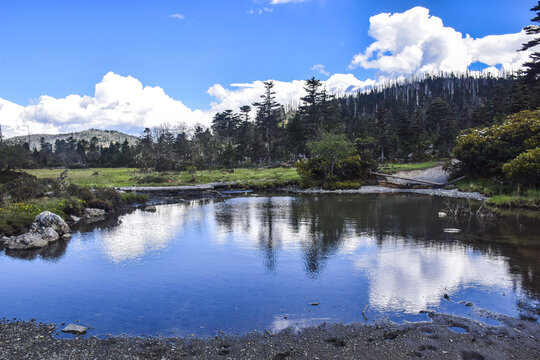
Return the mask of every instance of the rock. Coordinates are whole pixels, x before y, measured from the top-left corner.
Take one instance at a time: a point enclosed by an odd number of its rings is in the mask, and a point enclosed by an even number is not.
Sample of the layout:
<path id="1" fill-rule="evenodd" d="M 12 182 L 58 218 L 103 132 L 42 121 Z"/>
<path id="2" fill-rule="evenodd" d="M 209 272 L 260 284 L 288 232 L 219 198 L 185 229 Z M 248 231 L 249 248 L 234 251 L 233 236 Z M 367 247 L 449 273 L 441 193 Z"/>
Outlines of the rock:
<path id="1" fill-rule="evenodd" d="M 60 237 L 64 240 L 68 240 L 73 236 L 69 233 L 65 233 L 67 234 L 64 234 Z"/>
<path id="2" fill-rule="evenodd" d="M 81 220 L 80 217 L 78 217 L 74 215 L 70 215 L 70 219 L 75 223 L 76 223 Z"/>
<path id="3" fill-rule="evenodd" d="M 148 212 L 156 212 L 157 210 L 158 209 L 154 206 L 146 206 L 144 210 Z"/>
<path id="4" fill-rule="evenodd" d="M 448 294 L 444 294 L 444 296 L 443 296 L 446 300 L 450 301 L 450 298 Z"/>
<path id="5" fill-rule="evenodd" d="M 312 306 L 317 306 L 321 304 L 318 302 L 312 302 L 308 304 Z"/>
<path id="6" fill-rule="evenodd" d="M 85 214 L 83 218 L 85 221 L 89 223 L 99 221 L 104 219 L 106 215 L 106 211 L 102 209 L 88 208 L 85 210 Z"/>
<path id="7" fill-rule="evenodd" d="M 57 241 L 60 237 L 70 233 L 70 228 L 60 216 L 47 211 L 46 211 L 36 216 L 29 232 L 21 235 L 4 238 L 4 246 L 11 250 L 17 250 L 37 248 L 45 247 L 51 243 Z"/>
<path id="8" fill-rule="evenodd" d="M 461 230 L 460 229 L 452 228 L 445 228 L 442 230 L 446 233 L 459 233 Z"/>
<path id="9" fill-rule="evenodd" d="M 438 212 L 438 217 L 441 218 L 445 217 L 448 215 L 444 212 Z"/>
<path id="10" fill-rule="evenodd" d="M 465 306 L 470 307 L 471 307 L 475 305 L 471 302 L 467 302 L 465 305 Z"/>
<path id="11" fill-rule="evenodd" d="M 87 328 L 86 327 L 74 324 L 68 324 L 64 329 L 63 327 L 62 332 L 74 334 L 78 335 L 83 334 L 84 334 L 87 332 Z"/>
<path id="12" fill-rule="evenodd" d="M 32 225 L 32 229 L 45 228 L 51 228 L 57 232 L 57 233 L 62 234 L 69 233 L 70 229 L 66 222 L 58 215 L 55 214 L 48 211 L 45 211 L 37 215 Z"/>
<path id="13" fill-rule="evenodd" d="M 4 245 L 9 249 L 14 250 L 20 250 L 25 249 L 38 248 L 43 247 L 48 245 L 50 241 L 58 240 L 59 236 L 53 229 L 47 227 L 48 231 L 44 231 L 44 234 L 37 232 L 31 231 L 21 235 L 11 237 L 4 241 Z M 56 233 L 56 240 L 54 238 Z"/>

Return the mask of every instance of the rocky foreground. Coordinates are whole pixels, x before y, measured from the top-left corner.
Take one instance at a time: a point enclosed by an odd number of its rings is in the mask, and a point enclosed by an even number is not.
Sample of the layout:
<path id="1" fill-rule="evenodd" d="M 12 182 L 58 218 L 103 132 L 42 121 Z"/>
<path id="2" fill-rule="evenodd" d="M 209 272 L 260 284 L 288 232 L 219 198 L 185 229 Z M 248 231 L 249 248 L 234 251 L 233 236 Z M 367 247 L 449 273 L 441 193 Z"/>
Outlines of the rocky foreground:
<path id="1" fill-rule="evenodd" d="M 337 324 L 308 328 L 296 334 L 292 331 L 286 331 L 276 334 L 255 332 L 241 336 L 223 336 L 212 338 L 158 338 L 114 337 L 106 339 L 88 338 L 56 339 L 51 336 L 56 326 L 31 322 L 0 322 L 0 359 L 274 359 L 409 359 L 413 358 L 478 360 L 485 359 L 540 359 L 540 324 L 501 316 L 496 317 L 504 325 L 490 326 L 473 320 L 447 315 L 431 313 L 432 322 L 410 323 L 399 325 L 390 322 L 371 325 L 354 324 L 348 325 Z M 466 333 L 455 333 L 449 327 L 458 327 Z"/>

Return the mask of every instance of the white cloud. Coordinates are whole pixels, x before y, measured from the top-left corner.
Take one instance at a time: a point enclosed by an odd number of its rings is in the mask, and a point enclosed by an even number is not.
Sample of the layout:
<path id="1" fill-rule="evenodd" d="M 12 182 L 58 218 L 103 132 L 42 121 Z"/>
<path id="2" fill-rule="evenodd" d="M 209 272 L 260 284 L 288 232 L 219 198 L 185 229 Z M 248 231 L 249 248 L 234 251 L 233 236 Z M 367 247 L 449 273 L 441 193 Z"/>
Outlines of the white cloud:
<path id="1" fill-rule="evenodd" d="M 171 14 L 169 17 L 181 20 L 185 19 L 185 16 L 183 14 L 175 13 L 176 14 Z"/>
<path id="2" fill-rule="evenodd" d="M 271 4 L 273 5 L 280 4 L 292 3 L 303 2 L 307 0 L 271 0 Z"/>
<path id="3" fill-rule="evenodd" d="M 429 72 L 465 72 L 472 63 L 480 62 L 490 66 L 492 71 L 497 64 L 507 71 L 516 70 L 527 60 L 530 53 L 516 51 L 527 39 L 527 35 L 522 31 L 518 33 L 499 35 L 491 35 L 476 39 L 445 26 L 440 18 L 429 15 L 429 10 L 423 7 L 415 7 L 402 13 L 383 13 L 370 17 L 369 35 L 376 40 L 362 53 L 355 55 L 350 66 L 352 68 L 359 66 L 368 69 L 377 69 L 384 73 L 393 75 Z"/>
<path id="4" fill-rule="evenodd" d="M 212 113 L 229 109 L 238 109 L 241 105 L 250 104 L 260 100 L 260 96 L 264 91 L 264 85 L 262 81 L 255 81 L 250 83 L 243 83 L 231 84 L 232 89 L 226 89 L 220 84 L 216 84 L 208 89 L 208 94 L 216 98 L 218 101 L 211 104 Z M 366 88 L 375 84 L 375 81 L 370 79 L 363 81 L 358 79 L 352 74 L 334 74 L 327 80 L 323 82 L 323 86 L 331 93 L 340 95 L 352 93 Z M 305 80 L 295 80 L 288 82 L 278 81 L 274 81 L 274 90 L 276 93 L 276 101 L 286 106 L 296 107 L 299 103 L 301 97 L 305 95 L 304 87 L 305 85 Z"/>
<path id="5" fill-rule="evenodd" d="M 256 10 L 252 9 L 250 9 L 247 13 L 250 15 L 260 15 L 264 13 L 271 13 L 275 10 L 272 8 L 268 7 L 264 7 L 264 8 Z"/>
<path id="6" fill-rule="evenodd" d="M 91 128 L 111 129 L 138 134 L 144 127 L 155 127 L 167 123 L 173 125 L 182 124 L 189 127 L 199 124 L 208 126 L 216 112 L 228 109 L 238 110 L 239 107 L 260 100 L 260 96 L 264 91 L 263 81 L 241 84 L 231 84 L 229 89 L 219 84 L 212 85 L 207 92 L 217 100 L 211 103 L 209 109 L 204 110 L 192 109 L 167 95 L 162 88 L 145 86 L 138 80 L 130 76 L 122 76 L 109 71 L 95 87 L 95 92 L 93 96 L 70 95 L 64 98 L 56 98 L 46 95 L 41 96 L 36 102 L 27 106 L 22 106 L 0 98 L 0 121 L 4 136 L 9 137 L 27 134 L 28 129 L 32 134 L 67 132 L 83 130 Z M 349 93 L 373 84 L 372 80 L 360 81 L 351 74 L 334 74 L 324 83 L 328 91 L 340 94 Z M 276 100 L 286 106 L 296 106 L 304 92 L 304 80 L 294 80 L 290 82 L 275 81 Z"/>
<path id="7" fill-rule="evenodd" d="M 95 87 L 95 96 L 70 95 L 59 99 L 45 95 L 40 97 L 36 103 L 25 107 L 0 99 L 0 122 L 3 126 L 5 136 L 13 136 L 26 134 L 28 124 L 32 133 L 52 133 L 83 130 L 90 128 L 116 129 L 126 131 L 135 129 L 139 130 L 145 127 L 154 127 L 167 122 L 172 124 L 183 122 L 190 126 L 198 123 L 209 124 L 207 115 L 199 110 L 191 110 L 180 101 L 171 98 L 159 87 L 143 86 L 140 81 L 130 76 L 123 77 L 109 71 Z"/>
<path id="8" fill-rule="evenodd" d="M 330 76 L 330 73 L 326 70 L 324 65 L 322 64 L 316 64 L 311 67 L 311 71 L 312 70 L 316 71 L 326 76 Z"/>

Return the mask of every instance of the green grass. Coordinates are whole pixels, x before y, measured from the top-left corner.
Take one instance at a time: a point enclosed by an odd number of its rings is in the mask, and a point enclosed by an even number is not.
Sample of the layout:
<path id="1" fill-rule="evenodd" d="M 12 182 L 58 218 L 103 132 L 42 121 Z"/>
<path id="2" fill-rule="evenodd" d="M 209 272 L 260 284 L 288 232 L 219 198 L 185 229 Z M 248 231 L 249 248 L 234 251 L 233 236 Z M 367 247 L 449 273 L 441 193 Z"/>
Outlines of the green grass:
<path id="1" fill-rule="evenodd" d="M 50 211 L 66 219 L 66 209 L 74 206 L 79 207 L 83 207 L 83 201 L 75 198 L 40 198 L 29 200 L 22 202 L 8 202 L 0 207 L 0 233 L 6 235 L 17 234 L 29 228 L 35 217 L 43 211 Z"/>
<path id="2" fill-rule="evenodd" d="M 430 168 L 441 165 L 441 161 L 426 161 L 428 162 L 414 163 L 405 163 L 401 164 L 397 163 L 390 163 L 381 165 L 379 171 L 386 174 L 392 174 L 401 171 L 422 170 Z"/>
<path id="3" fill-rule="evenodd" d="M 276 184 L 282 184 L 296 182 L 300 179 L 295 167 L 287 168 L 280 168 L 263 169 L 247 168 L 236 169 L 231 172 L 219 170 L 204 170 L 195 172 L 195 181 L 191 182 L 192 176 L 190 173 L 185 171 L 163 172 L 164 173 L 153 172 L 144 174 L 133 168 L 106 168 L 76 169 L 68 171 L 68 181 L 73 184 L 86 187 L 110 187 L 133 186 L 167 186 L 201 184 L 213 182 L 237 182 L 243 184 L 257 183 Z M 58 178 L 63 169 L 35 169 L 25 171 L 39 178 Z"/>
<path id="4" fill-rule="evenodd" d="M 508 207 L 513 208 L 517 207 L 522 208 L 536 209 L 540 209 L 540 190 L 533 189 L 529 189 L 524 191 L 519 195 L 515 193 L 511 194 L 491 196 L 488 200 L 488 204 L 499 207 Z"/>
<path id="5" fill-rule="evenodd" d="M 467 177 L 466 179 L 456 182 L 455 185 L 459 190 L 469 192 L 478 192 L 490 197 L 492 196 L 499 195 L 508 194 L 512 192 L 512 186 L 502 184 L 492 179 L 486 178 L 471 177 Z"/>
<path id="6" fill-rule="evenodd" d="M 498 207 L 514 207 L 536 209 L 540 209 L 540 191 L 536 189 L 522 189 L 519 193 L 515 187 L 507 184 L 503 184 L 493 179 L 485 178 L 467 178 L 467 179 L 460 181 L 455 184 L 458 189 L 462 191 L 474 192 L 478 192 L 490 197 L 487 204 Z"/>

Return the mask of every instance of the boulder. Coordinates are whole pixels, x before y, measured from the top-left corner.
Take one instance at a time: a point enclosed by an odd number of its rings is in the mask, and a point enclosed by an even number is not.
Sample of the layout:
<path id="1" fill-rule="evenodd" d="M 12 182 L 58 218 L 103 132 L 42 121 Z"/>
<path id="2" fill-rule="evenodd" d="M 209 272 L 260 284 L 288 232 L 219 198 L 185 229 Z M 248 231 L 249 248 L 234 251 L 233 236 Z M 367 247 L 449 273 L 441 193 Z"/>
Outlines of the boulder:
<path id="1" fill-rule="evenodd" d="M 60 216 L 48 211 L 45 211 L 37 215 L 32 225 L 32 229 L 51 228 L 60 234 L 70 233 L 70 229 L 67 224 Z"/>
<path id="2" fill-rule="evenodd" d="M 146 206 L 144 209 L 145 211 L 150 212 L 156 212 L 157 210 L 155 206 Z"/>
<path id="3" fill-rule="evenodd" d="M 37 215 L 29 232 L 21 235 L 9 237 L 4 237 L 4 246 L 9 249 L 16 250 L 39 248 L 44 247 L 58 240 L 60 237 L 70 233 L 70 228 L 60 216 L 47 211 Z"/>

